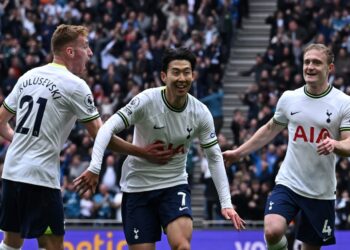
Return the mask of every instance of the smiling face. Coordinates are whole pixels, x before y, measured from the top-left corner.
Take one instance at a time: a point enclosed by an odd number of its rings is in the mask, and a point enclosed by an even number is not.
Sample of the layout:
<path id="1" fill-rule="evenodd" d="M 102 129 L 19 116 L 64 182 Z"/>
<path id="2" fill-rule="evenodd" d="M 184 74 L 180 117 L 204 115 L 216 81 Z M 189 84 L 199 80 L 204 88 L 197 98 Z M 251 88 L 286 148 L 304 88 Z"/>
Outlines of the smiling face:
<path id="1" fill-rule="evenodd" d="M 184 105 L 193 80 L 193 73 L 190 62 L 186 60 L 174 60 L 169 63 L 168 68 L 166 72 L 162 71 L 161 76 L 162 81 L 166 84 L 166 96 L 167 100 L 172 106 L 180 108 Z"/>
<path id="2" fill-rule="evenodd" d="M 327 86 L 328 86 L 328 80 L 329 72 L 333 69 L 334 65 L 333 63 L 328 64 L 327 61 L 327 56 L 323 51 L 315 49 L 311 49 L 304 54 L 303 69 L 303 74 L 305 82 L 311 87 L 316 87 L 321 88 Z"/>

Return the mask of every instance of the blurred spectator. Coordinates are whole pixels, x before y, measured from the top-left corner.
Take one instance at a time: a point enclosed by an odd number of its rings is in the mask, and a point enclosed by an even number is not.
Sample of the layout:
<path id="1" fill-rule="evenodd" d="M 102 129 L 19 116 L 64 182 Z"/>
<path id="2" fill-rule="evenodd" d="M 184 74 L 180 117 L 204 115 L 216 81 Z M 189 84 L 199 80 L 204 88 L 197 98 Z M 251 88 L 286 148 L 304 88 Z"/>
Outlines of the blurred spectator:
<path id="1" fill-rule="evenodd" d="M 94 195 L 92 199 L 94 203 L 94 208 L 97 220 L 98 219 L 111 219 L 112 217 L 112 209 L 111 204 L 113 201 L 113 197 L 109 191 L 108 187 L 105 184 L 101 183 L 99 185 L 98 191 L 99 192 Z"/>
<path id="2" fill-rule="evenodd" d="M 349 222 L 350 216 L 349 218 L 350 210 L 350 202 L 349 193 L 346 189 L 339 194 L 337 196 L 335 207 L 336 213 L 336 217 L 335 224 L 338 229 L 343 229 L 341 230 L 349 229 Z"/>
<path id="3" fill-rule="evenodd" d="M 65 186 L 65 187 L 62 194 L 63 204 L 65 217 L 71 219 L 78 219 L 80 216 L 80 199 L 79 194 L 75 192 L 73 183 L 73 179 L 70 178 Z"/>
<path id="4" fill-rule="evenodd" d="M 234 146 L 238 146 L 242 143 L 241 140 L 241 130 L 244 128 L 245 124 L 245 119 L 241 110 L 236 109 L 236 110 L 233 111 L 233 115 L 231 123 L 231 129 L 233 136 L 233 144 Z"/>
<path id="5" fill-rule="evenodd" d="M 94 217 L 94 203 L 92 200 L 92 194 L 90 190 L 89 190 L 83 194 L 81 199 L 80 200 L 80 218 L 83 219 L 93 219 Z"/>
<path id="6" fill-rule="evenodd" d="M 223 125 L 223 113 L 222 104 L 224 95 L 223 90 L 218 88 L 218 86 L 212 86 L 214 87 L 210 87 L 208 91 L 210 93 L 205 97 L 200 99 L 200 101 L 204 103 L 208 108 L 212 115 L 214 119 L 215 130 L 217 134 L 219 134 Z"/>
<path id="7" fill-rule="evenodd" d="M 121 210 L 122 210 L 121 206 L 123 194 L 119 189 L 115 194 L 112 201 L 110 205 L 115 211 L 115 215 L 114 219 L 115 219 L 117 223 L 122 223 L 122 215 Z"/>
<path id="8" fill-rule="evenodd" d="M 116 161 L 115 157 L 113 154 L 106 156 L 106 163 L 105 172 L 103 173 L 101 173 L 102 181 L 101 181 L 103 185 L 105 185 L 109 191 L 110 192 L 115 192 L 117 189 L 117 180 Z"/>

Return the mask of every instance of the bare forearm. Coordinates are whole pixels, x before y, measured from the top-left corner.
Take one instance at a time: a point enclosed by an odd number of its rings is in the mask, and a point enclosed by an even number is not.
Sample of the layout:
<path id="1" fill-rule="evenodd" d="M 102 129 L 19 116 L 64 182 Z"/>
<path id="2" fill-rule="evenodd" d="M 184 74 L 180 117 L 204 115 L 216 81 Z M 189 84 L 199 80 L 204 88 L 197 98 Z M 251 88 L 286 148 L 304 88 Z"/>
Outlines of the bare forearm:
<path id="1" fill-rule="evenodd" d="M 350 155 L 350 138 L 347 138 L 347 139 L 340 141 L 339 141 L 335 143 L 334 152 L 336 154 L 343 157 L 349 157 Z"/>
<path id="2" fill-rule="evenodd" d="M 273 122 L 272 118 L 271 120 L 259 129 L 256 132 L 248 141 L 241 145 L 238 149 L 241 157 L 243 157 L 259 149 L 271 141 L 279 132 L 283 130 L 284 127 Z"/>
<path id="3" fill-rule="evenodd" d="M 8 125 L 10 124 L 6 124 L 0 128 L 1 132 L 1 136 L 7 140 L 11 142 L 13 138 L 14 133 L 13 129 Z"/>

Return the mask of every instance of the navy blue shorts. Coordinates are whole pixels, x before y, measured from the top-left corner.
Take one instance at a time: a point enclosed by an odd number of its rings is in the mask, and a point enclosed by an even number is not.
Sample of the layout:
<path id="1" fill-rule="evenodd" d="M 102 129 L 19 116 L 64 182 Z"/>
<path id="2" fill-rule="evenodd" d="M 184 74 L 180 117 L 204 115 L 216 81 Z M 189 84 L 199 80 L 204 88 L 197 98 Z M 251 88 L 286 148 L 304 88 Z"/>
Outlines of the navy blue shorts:
<path id="1" fill-rule="evenodd" d="M 3 231 L 20 233 L 22 238 L 37 238 L 46 233 L 50 232 L 55 235 L 64 235 L 64 216 L 61 192 L 60 190 L 34 185 L 2 179 L 2 190 L 0 214 L 0 227 Z"/>
<path id="2" fill-rule="evenodd" d="M 294 219 L 296 219 L 296 238 L 301 241 L 313 245 L 318 246 L 335 244 L 334 228 L 335 220 L 335 200 L 322 200 L 307 198 L 297 194 L 287 187 L 282 185 L 276 185 L 267 201 L 265 209 L 265 215 L 270 214 L 278 214 L 282 216 L 286 219 L 288 224 Z"/>
<path id="3" fill-rule="evenodd" d="M 161 232 L 169 223 L 179 217 L 183 216 L 192 217 L 190 190 L 189 186 L 186 184 L 163 189 L 136 193 L 123 193 L 122 204 L 122 214 L 124 233 L 128 244 L 153 243 L 161 240 Z"/>

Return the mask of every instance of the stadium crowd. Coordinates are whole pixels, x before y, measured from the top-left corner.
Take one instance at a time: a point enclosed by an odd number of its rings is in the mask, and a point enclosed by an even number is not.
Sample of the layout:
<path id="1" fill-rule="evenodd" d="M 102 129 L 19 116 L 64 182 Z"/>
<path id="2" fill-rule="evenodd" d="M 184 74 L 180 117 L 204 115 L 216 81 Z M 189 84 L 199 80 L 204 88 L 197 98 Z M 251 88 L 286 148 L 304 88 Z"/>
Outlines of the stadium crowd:
<path id="1" fill-rule="evenodd" d="M 162 52 L 167 47 L 187 46 L 197 55 L 197 65 L 191 93 L 207 104 L 214 117 L 220 145 L 223 150 L 242 143 L 271 118 L 278 98 L 285 90 L 298 88 L 304 84 L 302 74 L 302 48 L 310 42 L 323 43 L 332 47 L 335 54 L 335 69 L 330 78 L 330 84 L 350 94 L 350 66 L 350 4 L 340 0 L 278 0 L 278 7 L 275 13 L 266 19 L 266 23 L 271 25 L 270 42 L 265 54 L 257 55 L 256 62 L 251 69 L 240 73 L 244 76 L 255 75 L 255 80 L 242 96 L 242 102 L 250 107 L 248 113 L 238 110 L 233 111 L 231 126 L 233 139 L 232 146 L 220 131 L 222 126 L 221 101 L 223 97 L 222 80 L 235 29 L 242 28 L 242 17 L 249 17 L 248 0 L 150 0 L 146 1 L 106 0 L 87 0 L 83 1 L 67 0 L 0 0 L 0 104 L 10 92 L 19 77 L 31 68 L 51 62 L 50 38 L 57 25 L 62 23 L 86 25 L 89 29 L 89 42 L 94 54 L 88 66 L 86 80 L 92 91 L 101 116 L 104 121 L 143 89 L 162 85 L 159 75 Z M 73 189 L 72 180 L 83 172 L 89 164 L 93 144 L 87 132 L 77 123 L 61 153 L 62 187 L 66 218 L 84 218 L 115 219 L 121 223 L 120 211 L 121 195 L 118 185 L 122 163 L 125 157 L 106 150 L 105 160 L 98 191 L 90 199 L 88 194 L 81 198 Z M 240 216 L 247 220 L 262 220 L 266 198 L 274 184 L 274 178 L 283 159 L 288 139 L 286 132 L 272 143 L 238 163 L 226 168 L 231 187 L 232 200 Z M 348 229 L 350 225 L 350 203 L 349 199 L 350 185 L 350 163 L 348 158 L 339 158 L 336 169 L 338 181 L 336 207 L 336 226 L 341 229 Z M 219 219 L 220 215 L 212 213 L 218 203 L 207 168 L 205 160 L 198 145 L 194 144 L 189 156 L 187 168 L 191 179 L 194 167 L 201 166 L 203 172 L 202 179 L 206 186 L 206 219 Z M 2 162 L 9 142 L 0 137 L 0 158 Z M 132 141 L 132 134 L 130 130 L 120 135 Z"/>

